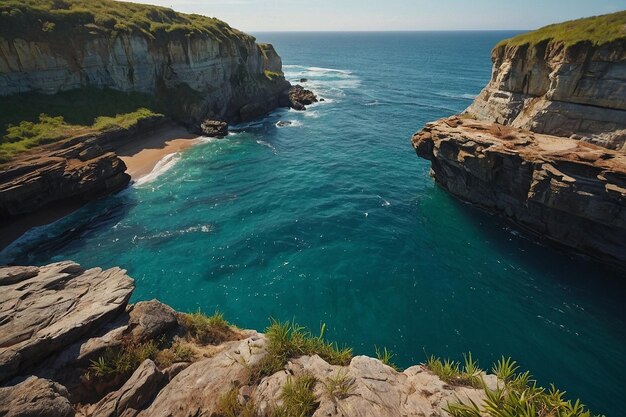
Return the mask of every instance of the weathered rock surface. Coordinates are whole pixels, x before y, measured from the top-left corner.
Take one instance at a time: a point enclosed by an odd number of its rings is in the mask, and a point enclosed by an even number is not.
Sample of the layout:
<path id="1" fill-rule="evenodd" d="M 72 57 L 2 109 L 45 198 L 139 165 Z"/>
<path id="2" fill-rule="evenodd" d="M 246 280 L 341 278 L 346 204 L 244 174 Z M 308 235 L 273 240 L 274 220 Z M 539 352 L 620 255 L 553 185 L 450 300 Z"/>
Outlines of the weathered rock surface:
<path id="1" fill-rule="evenodd" d="M 161 388 L 164 382 L 166 377 L 157 367 L 153 361 L 146 359 L 120 389 L 107 395 L 96 405 L 95 410 L 91 415 L 94 417 L 116 417 L 120 416 L 129 417 L 133 417 L 148 404 L 150 403 Z"/>
<path id="2" fill-rule="evenodd" d="M 493 67 L 491 81 L 466 111 L 478 119 L 530 130 L 534 132 L 585 140 L 612 149 L 626 149 L 626 38 L 598 46 L 583 42 L 569 47 L 558 41 L 543 42 L 535 45 L 518 45 L 502 44 L 495 48 L 492 55 Z"/>
<path id="3" fill-rule="evenodd" d="M 0 415 L 7 417 L 71 417 L 75 415 L 74 410 L 68 398 L 68 392 L 61 384 L 33 376 L 28 378 L 24 381 L 12 387 L 0 387 Z"/>
<path id="4" fill-rule="evenodd" d="M 145 34 L 101 31 L 84 33 L 86 29 L 78 25 L 61 43 L 52 36 L 32 36 L 30 32 L 16 33 L 11 37 L 0 37 L 0 96 L 33 91 L 43 92 L 49 94 L 84 87 L 106 87 L 118 90 L 158 94 L 180 111 L 179 116 L 192 125 L 208 117 L 233 121 L 241 120 L 240 108 L 253 103 L 269 111 L 281 105 L 290 85 L 283 77 L 268 79 L 264 71 L 282 74 L 282 63 L 274 48 L 267 44 L 257 45 L 253 37 L 234 30 L 228 37 L 203 34 L 189 37 L 174 34 L 166 35 L 158 33 L 151 37 Z"/>
<path id="5" fill-rule="evenodd" d="M 0 287 L 6 296 L 0 299 L 0 357 L 4 361 L 7 351 L 22 358 L 20 364 L 3 377 L 5 386 L 0 388 L 0 416 L 91 416 L 106 417 L 211 416 L 222 415 L 220 400 L 234 389 L 241 404 L 252 403 L 259 417 L 267 417 L 281 402 L 282 388 L 289 379 L 308 372 L 317 379 L 313 390 L 319 404 L 313 416 L 449 416 L 444 410 L 448 403 L 470 399 L 480 404 L 486 394 L 480 389 L 448 385 L 421 366 L 414 366 L 403 372 L 396 371 L 378 360 L 362 356 L 355 357 L 348 366 L 332 366 L 317 356 L 303 356 L 292 360 L 280 371 L 257 382 L 251 379 L 251 369 L 267 355 L 267 340 L 264 335 L 253 331 L 232 331 L 239 340 L 226 341 L 217 346 L 195 345 L 196 353 L 195 362 L 177 362 L 162 370 L 156 360 L 146 359 L 128 374 L 91 381 L 83 376 L 90 363 L 106 350 L 130 342 L 134 344 L 150 341 L 177 340 L 175 334 L 181 330 L 180 314 L 155 300 L 126 306 L 134 282 L 119 269 L 104 271 L 97 269 L 84 271 L 75 263 L 66 262 L 37 268 L 27 267 L 0 267 L 0 278 L 12 277 Z M 329 378 L 344 374 L 351 384 L 345 396 L 330 395 L 326 388 Z M 484 382 L 493 389 L 498 382 L 494 376 L 483 375 Z M 7 375 L 16 377 L 6 381 Z"/>
<path id="6" fill-rule="evenodd" d="M 223 137 L 228 135 L 228 123 L 222 121 L 212 120 L 207 120 L 202 122 L 197 132 L 202 135 L 210 137 Z"/>
<path id="7" fill-rule="evenodd" d="M 318 101 L 317 97 L 315 95 L 312 91 L 308 90 L 303 87 L 299 85 L 294 85 L 289 91 L 289 97 L 290 105 L 293 109 L 303 111 L 301 110 L 306 110 L 306 106 Z"/>
<path id="8" fill-rule="evenodd" d="M 133 280 L 127 276 L 123 270 L 115 268 L 104 271 L 98 268 L 84 270 L 77 264 L 70 262 L 63 262 L 39 268 L 37 275 L 27 274 L 22 276 L 22 280 L 9 284 L 1 284 L 2 295 L 0 307 L 0 383 L 34 366 L 40 361 L 76 341 L 83 336 L 111 320 L 124 310 L 133 289 Z M 3 268 L 3 274 L 10 275 L 13 267 Z"/>
<path id="9" fill-rule="evenodd" d="M 536 133 L 480 121 L 453 117 L 429 124 L 411 139 L 417 154 L 431 161 L 433 175 L 438 184 L 456 196 L 491 211 L 503 214 L 520 226 L 550 240 L 605 261 L 626 267 L 626 154 L 576 140 Z"/>
<path id="10" fill-rule="evenodd" d="M 170 122 L 161 115 L 141 120 L 135 126 L 128 129 L 115 129 L 96 134 L 83 135 L 39 148 L 31 152 L 20 155 L 8 163 L 0 165 L 0 225 L 11 220 L 11 216 L 35 212 L 55 202 L 68 201 L 87 201 L 119 191 L 129 183 L 130 177 L 126 172 L 126 165 L 114 152 L 117 147 L 163 126 Z"/>

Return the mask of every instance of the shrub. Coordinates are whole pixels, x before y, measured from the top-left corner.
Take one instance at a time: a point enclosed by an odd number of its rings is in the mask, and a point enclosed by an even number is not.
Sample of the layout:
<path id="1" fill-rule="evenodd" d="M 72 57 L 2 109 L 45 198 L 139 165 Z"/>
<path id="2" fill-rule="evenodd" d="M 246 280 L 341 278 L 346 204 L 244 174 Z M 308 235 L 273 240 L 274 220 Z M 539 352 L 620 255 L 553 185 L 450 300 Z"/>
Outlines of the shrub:
<path id="1" fill-rule="evenodd" d="M 253 417 L 258 415 L 253 401 L 248 401 L 245 405 L 241 405 L 238 400 L 238 391 L 235 387 L 218 399 L 218 408 L 217 417 Z"/>
<path id="2" fill-rule="evenodd" d="M 86 375 L 89 380 L 92 377 L 104 378 L 131 374 L 145 359 L 154 359 L 158 351 L 157 344 L 153 341 L 143 343 L 138 343 L 128 342 L 119 348 L 106 350 L 104 355 L 93 361 L 90 366 Z"/>

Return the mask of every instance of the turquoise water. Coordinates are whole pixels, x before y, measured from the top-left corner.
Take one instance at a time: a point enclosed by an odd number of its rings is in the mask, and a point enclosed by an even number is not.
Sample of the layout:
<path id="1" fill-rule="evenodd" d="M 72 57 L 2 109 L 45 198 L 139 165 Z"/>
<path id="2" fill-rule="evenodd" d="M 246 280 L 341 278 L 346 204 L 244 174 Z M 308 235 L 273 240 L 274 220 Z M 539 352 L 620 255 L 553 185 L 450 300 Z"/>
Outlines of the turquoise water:
<path id="1" fill-rule="evenodd" d="M 121 193 L 92 204 L 53 225 L 35 231 L 0 254 L 2 261 L 39 264 L 70 258 L 86 266 L 122 266 L 138 281 L 133 301 L 156 298 L 184 311 L 219 309 L 241 327 L 264 329 L 270 317 L 296 320 L 316 330 L 325 321 L 328 337 L 353 346 L 357 353 L 373 354 L 375 345 L 393 349 L 398 365 L 405 366 L 424 360 L 424 351 L 457 358 L 470 349 L 485 367 L 502 354 L 514 357 L 544 384 L 554 382 L 576 397 L 580 396 L 598 412 L 621 415 L 620 400 L 625 398 L 626 336 L 625 286 L 616 272 L 544 246 L 498 219 L 460 203 L 435 186 L 428 175 L 429 163 L 414 156 L 409 137 L 426 122 L 463 110 L 490 78 L 490 47 L 510 33 L 301 34 L 257 34 L 260 41 L 274 43 L 284 61 L 288 79 L 309 78 L 307 85 L 326 100 L 303 113 L 281 110 L 255 123 L 235 127 L 234 134 L 223 140 L 209 140 L 163 163 L 156 175 Z M 292 126 L 277 128 L 278 120 L 293 121 Z"/>

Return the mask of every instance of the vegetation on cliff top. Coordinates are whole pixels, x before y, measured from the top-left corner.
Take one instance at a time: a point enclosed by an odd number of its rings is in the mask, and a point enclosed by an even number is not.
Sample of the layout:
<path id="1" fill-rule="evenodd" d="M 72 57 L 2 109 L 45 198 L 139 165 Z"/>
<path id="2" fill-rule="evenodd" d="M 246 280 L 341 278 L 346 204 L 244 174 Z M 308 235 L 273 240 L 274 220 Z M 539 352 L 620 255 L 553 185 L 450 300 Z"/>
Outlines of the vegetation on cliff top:
<path id="1" fill-rule="evenodd" d="M 169 8 L 109 0 L 4 0 L 0 5 L 0 36 L 10 38 L 37 39 L 44 36 L 49 39 L 55 36 L 67 42 L 69 35 L 90 35 L 102 33 L 127 33 L 142 34 L 151 39 L 167 39 L 173 36 L 208 36 L 219 39 L 233 38 L 244 39 L 255 39 L 248 35 L 231 27 L 226 23 L 218 19 L 195 14 L 178 13 Z"/>
<path id="2" fill-rule="evenodd" d="M 626 39 L 626 11 L 622 11 L 616 13 L 579 19 L 546 26 L 537 30 L 521 34 L 511 38 L 501 41 L 496 47 L 511 45 L 516 46 L 528 44 L 533 45 L 546 41 L 554 41 L 561 42 L 568 46 L 574 45 L 581 42 L 590 42 L 594 45 L 602 45 L 620 39 Z"/>

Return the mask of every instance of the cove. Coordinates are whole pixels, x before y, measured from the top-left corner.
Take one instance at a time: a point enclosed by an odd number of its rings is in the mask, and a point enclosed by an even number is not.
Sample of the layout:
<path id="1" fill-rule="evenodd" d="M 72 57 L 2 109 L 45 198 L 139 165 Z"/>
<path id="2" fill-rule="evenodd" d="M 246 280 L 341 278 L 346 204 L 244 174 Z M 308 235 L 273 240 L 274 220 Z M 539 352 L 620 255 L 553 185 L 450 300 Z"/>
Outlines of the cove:
<path id="1" fill-rule="evenodd" d="M 503 355 L 513 357 L 545 385 L 554 382 L 572 397 L 580 397 L 596 412 L 619 416 L 619 399 L 626 395 L 622 372 L 626 367 L 626 311 L 623 303 L 624 285 L 620 273 L 544 245 L 501 220 L 459 202 L 440 190 L 428 176 L 429 163 L 414 156 L 409 137 L 427 122 L 464 110 L 490 78 L 490 48 L 513 32 L 419 33 L 299 34 L 259 33 L 258 41 L 273 43 L 284 61 L 288 80 L 309 79 L 304 85 L 326 100 L 302 113 L 283 109 L 255 122 L 234 127 L 229 138 L 208 140 L 166 161 L 158 174 L 116 195 L 91 204 L 52 225 L 34 230 L 0 254 L 1 261 L 37 265 L 70 258 L 87 267 L 124 267 L 137 282 L 134 301 L 156 298 L 181 311 L 218 309 L 240 327 L 263 329 L 270 318 L 293 319 L 315 330 L 326 322 L 328 338 L 353 346 L 357 354 L 373 354 L 375 345 L 395 351 L 397 365 L 406 366 L 424 360 L 425 352 L 457 358 L 470 349 L 484 367 Z M 276 127 L 278 121 L 291 121 L 291 125 Z"/>

